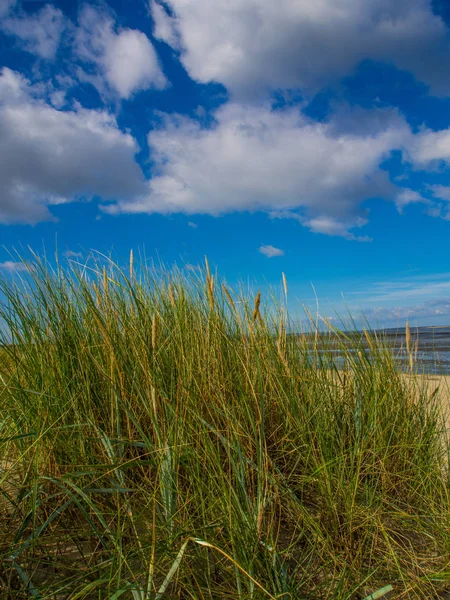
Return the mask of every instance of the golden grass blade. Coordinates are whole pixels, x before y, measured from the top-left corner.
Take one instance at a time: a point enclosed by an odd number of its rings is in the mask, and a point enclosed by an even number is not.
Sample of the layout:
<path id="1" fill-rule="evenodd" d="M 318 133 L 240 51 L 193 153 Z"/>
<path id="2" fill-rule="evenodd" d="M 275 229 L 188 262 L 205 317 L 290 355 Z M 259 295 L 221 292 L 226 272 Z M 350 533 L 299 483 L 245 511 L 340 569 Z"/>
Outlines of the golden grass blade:
<path id="1" fill-rule="evenodd" d="M 236 307 L 230 293 L 225 285 L 226 284 L 222 284 L 222 287 L 225 294 L 230 305 L 234 311 L 236 311 Z"/>

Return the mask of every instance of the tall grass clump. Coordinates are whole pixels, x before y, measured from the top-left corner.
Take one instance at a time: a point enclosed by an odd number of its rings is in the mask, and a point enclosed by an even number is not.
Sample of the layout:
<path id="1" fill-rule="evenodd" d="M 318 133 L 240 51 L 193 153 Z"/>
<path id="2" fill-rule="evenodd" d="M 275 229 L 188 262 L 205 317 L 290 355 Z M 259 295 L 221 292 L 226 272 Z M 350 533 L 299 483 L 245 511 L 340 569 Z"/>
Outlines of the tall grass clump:
<path id="1" fill-rule="evenodd" d="M 139 268 L 131 254 L 129 267 L 123 270 L 107 260 L 53 269 L 37 257 L 27 271 L 1 281 L 0 445 L 0 597 L 52 599 L 263 599 L 433 598 L 450 588 L 450 522 L 447 445 L 439 390 L 430 389 L 412 372 L 398 373 L 388 347 L 372 332 L 349 336 L 329 326 L 326 335 L 295 332 L 286 310 L 287 282 L 283 275 L 284 300 L 270 303 L 258 292 L 246 295 L 229 288 L 206 266 L 203 271 L 169 272 Z M 336 349 L 344 359 L 342 365 L 335 362 Z"/>

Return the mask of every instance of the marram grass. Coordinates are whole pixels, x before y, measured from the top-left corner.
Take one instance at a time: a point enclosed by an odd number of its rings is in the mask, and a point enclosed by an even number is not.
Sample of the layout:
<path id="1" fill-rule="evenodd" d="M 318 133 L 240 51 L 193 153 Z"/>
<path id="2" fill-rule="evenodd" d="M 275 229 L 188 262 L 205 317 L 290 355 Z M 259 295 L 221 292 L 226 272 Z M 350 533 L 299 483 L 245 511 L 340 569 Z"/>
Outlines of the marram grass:
<path id="1" fill-rule="evenodd" d="M 54 599 L 271 599 L 435 598 L 450 588 L 450 513 L 446 439 L 438 391 L 428 390 L 418 377 L 400 375 L 383 341 L 371 332 L 351 338 L 330 328 L 326 337 L 295 334 L 286 312 L 287 284 L 283 275 L 284 298 L 278 306 L 257 294 L 242 295 L 222 284 L 207 264 L 204 272 L 158 274 L 140 269 L 132 256 L 125 272 L 110 262 L 53 269 L 38 259 L 26 274 L 2 281 L 0 389 L 0 597 Z M 331 350 L 340 350 L 346 366 L 335 366 Z"/>

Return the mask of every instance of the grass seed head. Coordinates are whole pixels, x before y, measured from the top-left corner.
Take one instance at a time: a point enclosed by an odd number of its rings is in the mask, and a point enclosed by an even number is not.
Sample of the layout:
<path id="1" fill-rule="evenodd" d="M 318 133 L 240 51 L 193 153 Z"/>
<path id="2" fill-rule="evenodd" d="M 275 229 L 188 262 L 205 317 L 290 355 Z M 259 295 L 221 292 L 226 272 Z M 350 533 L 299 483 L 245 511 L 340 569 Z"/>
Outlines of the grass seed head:
<path id="1" fill-rule="evenodd" d="M 254 307 L 252 317 L 253 322 L 257 321 L 255 320 L 261 318 L 260 315 L 260 308 L 261 294 L 259 290 L 256 296 L 254 303 Z"/>
<path id="2" fill-rule="evenodd" d="M 134 272 L 134 260 L 133 249 L 131 249 L 130 252 L 129 268 L 130 280 L 134 279 L 133 278 Z"/>
<path id="3" fill-rule="evenodd" d="M 406 339 L 406 348 L 409 355 L 411 352 L 411 333 L 408 319 L 406 322 L 406 335 L 405 333 Z"/>
<path id="4" fill-rule="evenodd" d="M 236 311 L 236 307 L 230 293 L 224 283 L 223 285 L 222 283 L 222 287 L 225 294 L 231 307 L 232 307 L 234 311 Z"/>
<path id="5" fill-rule="evenodd" d="M 288 291 L 287 280 L 284 272 L 282 272 L 282 274 L 283 286 L 286 298 L 287 298 L 288 294 Z"/>

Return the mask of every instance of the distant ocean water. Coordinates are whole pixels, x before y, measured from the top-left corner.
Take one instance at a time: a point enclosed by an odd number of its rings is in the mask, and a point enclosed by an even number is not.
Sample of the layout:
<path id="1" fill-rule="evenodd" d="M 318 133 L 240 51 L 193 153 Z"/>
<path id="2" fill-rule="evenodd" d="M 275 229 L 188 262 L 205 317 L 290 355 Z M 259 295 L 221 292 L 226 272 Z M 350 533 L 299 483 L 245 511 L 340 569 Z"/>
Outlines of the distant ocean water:
<path id="1" fill-rule="evenodd" d="M 411 328 L 411 344 L 414 348 L 417 341 L 417 353 L 416 357 L 418 370 L 425 373 L 429 373 L 450 374 L 450 326 L 446 327 L 425 327 Z M 385 342 L 393 351 L 400 364 L 403 364 L 406 358 L 406 331 L 404 327 L 400 329 L 385 329 L 380 331 Z"/>
<path id="2" fill-rule="evenodd" d="M 411 346 L 414 351 L 415 368 L 418 372 L 433 374 L 450 374 L 450 326 L 446 327 L 425 327 L 411 328 Z M 406 328 L 395 328 L 393 329 L 381 329 L 376 331 L 377 336 L 391 351 L 400 369 L 409 369 L 409 356 L 406 351 Z M 348 346 L 351 352 L 354 340 L 356 346 L 362 345 L 367 348 L 367 343 L 363 332 L 348 332 L 349 339 Z M 344 364 L 340 349 L 329 349 L 334 356 L 333 362 L 339 366 Z"/>

